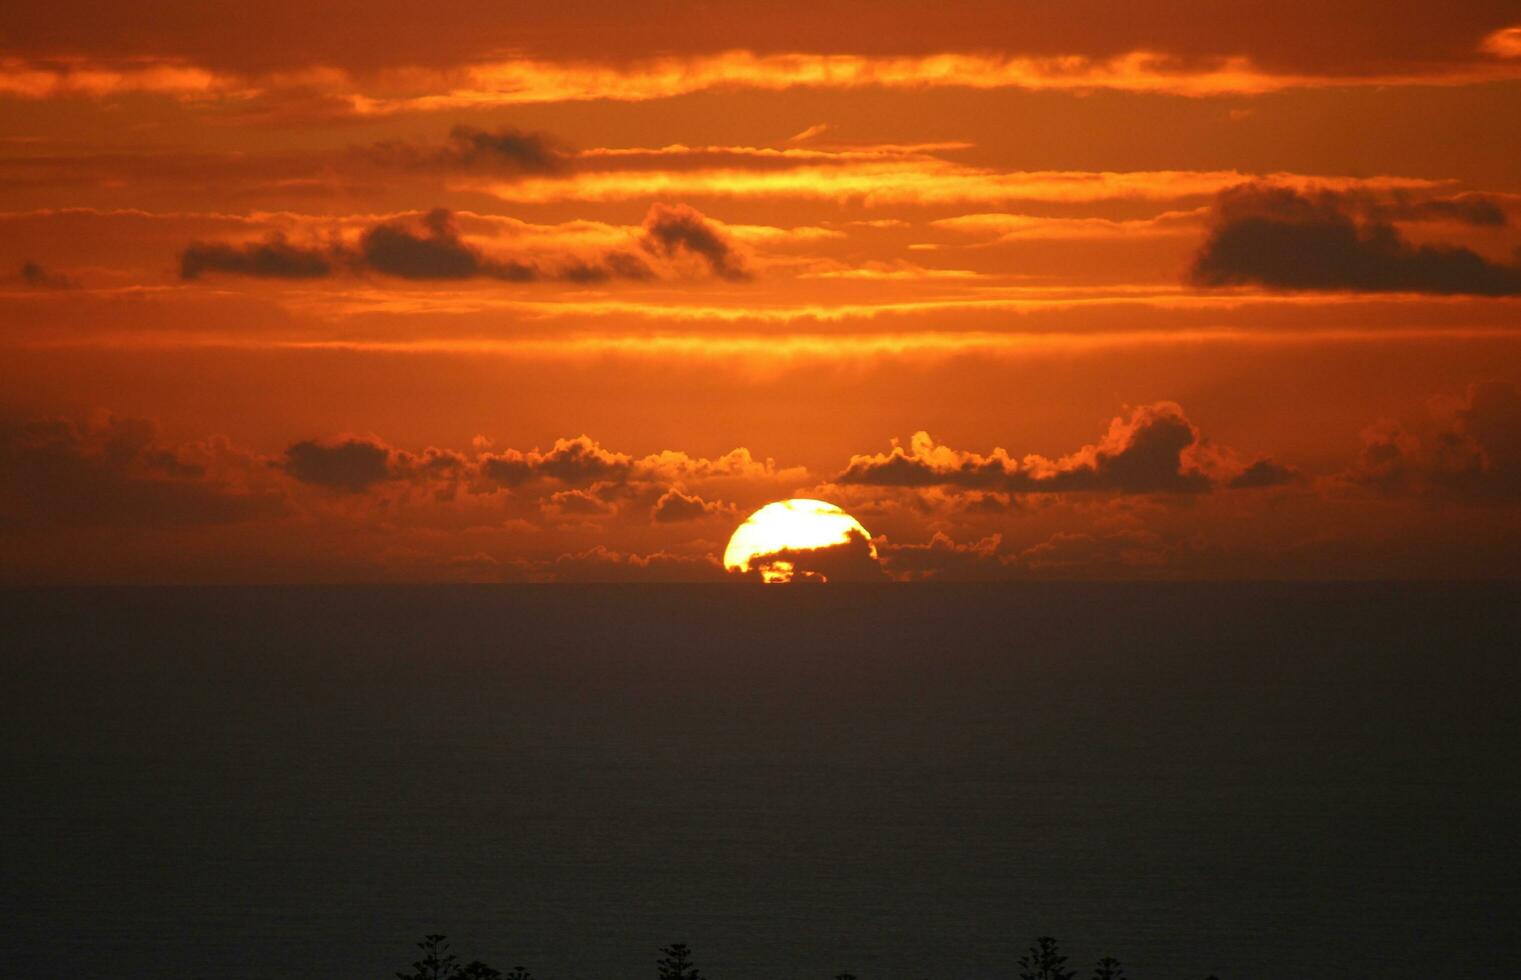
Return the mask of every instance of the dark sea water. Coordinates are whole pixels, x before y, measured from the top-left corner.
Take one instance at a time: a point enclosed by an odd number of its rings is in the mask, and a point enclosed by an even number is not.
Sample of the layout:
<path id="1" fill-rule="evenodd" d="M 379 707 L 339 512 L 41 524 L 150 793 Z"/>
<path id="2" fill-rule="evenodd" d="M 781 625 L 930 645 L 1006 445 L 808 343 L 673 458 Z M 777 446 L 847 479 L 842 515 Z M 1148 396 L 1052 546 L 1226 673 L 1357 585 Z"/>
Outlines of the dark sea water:
<path id="1" fill-rule="evenodd" d="M 652 979 L 659 944 L 686 940 L 711 980 L 823 980 L 845 970 L 868 980 L 1014 978 L 1017 958 L 1034 935 L 1056 934 L 1082 969 L 1111 951 L 1137 980 L 1514 977 L 1520 968 L 1521 589 L 1507 585 L 1230 585 L 756 588 L 686 586 L 56 590 L 0 592 L 4 788 L 0 976 L 8 978 L 385 978 L 407 965 L 422 933 L 447 932 L 459 952 L 551 980 Z"/>

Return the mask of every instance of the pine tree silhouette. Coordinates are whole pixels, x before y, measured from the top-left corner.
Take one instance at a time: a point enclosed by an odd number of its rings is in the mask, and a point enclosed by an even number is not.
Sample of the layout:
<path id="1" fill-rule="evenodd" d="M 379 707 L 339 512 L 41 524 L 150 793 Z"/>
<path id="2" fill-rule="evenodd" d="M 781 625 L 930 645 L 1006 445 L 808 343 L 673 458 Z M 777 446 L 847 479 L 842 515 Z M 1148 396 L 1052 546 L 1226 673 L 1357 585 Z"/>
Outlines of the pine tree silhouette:
<path id="1" fill-rule="evenodd" d="M 857 980 L 855 975 L 848 973 L 840 973 L 835 976 L 833 980 Z"/>
<path id="2" fill-rule="evenodd" d="M 523 966 L 516 966 L 507 976 L 506 980 L 533 980 L 532 976 Z"/>
<path id="3" fill-rule="evenodd" d="M 1026 955 L 1019 960 L 1021 980 L 1072 980 L 1076 972 L 1062 969 L 1068 958 L 1059 954 L 1057 942 L 1053 937 L 1044 936 L 1038 938 Z"/>
<path id="4" fill-rule="evenodd" d="M 689 947 L 682 943 L 676 943 L 662 948 L 661 952 L 665 956 L 657 964 L 659 971 L 659 980 L 703 980 L 702 976 L 691 960 Z"/>
<path id="5" fill-rule="evenodd" d="M 413 963 L 411 973 L 396 973 L 398 980 L 453 980 L 458 974 L 458 958 L 448 952 L 449 947 L 443 934 L 429 934 L 416 946 L 423 951 L 423 958 Z"/>
<path id="6" fill-rule="evenodd" d="M 502 980 L 502 973 L 477 959 L 467 964 L 452 976 L 457 980 Z"/>
<path id="7" fill-rule="evenodd" d="M 1117 959 L 1107 956 L 1098 961 L 1093 976 L 1093 980 L 1124 980 L 1124 970 Z"/>

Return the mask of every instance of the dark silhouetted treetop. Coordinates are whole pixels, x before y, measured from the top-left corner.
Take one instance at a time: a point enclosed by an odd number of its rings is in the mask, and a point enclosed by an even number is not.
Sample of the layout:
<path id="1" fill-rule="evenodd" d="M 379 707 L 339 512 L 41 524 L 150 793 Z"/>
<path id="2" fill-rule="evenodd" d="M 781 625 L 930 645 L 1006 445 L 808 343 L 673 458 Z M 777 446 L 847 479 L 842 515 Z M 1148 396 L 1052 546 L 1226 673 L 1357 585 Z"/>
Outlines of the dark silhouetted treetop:
<path id="1" fill-rule="evenodd" d="M 1124 969 L 1114 957 L 1106 956 L 1099 960 L 1095 968 L 1092 980 L 1124 980 Z"/>
<path id="2" fill-rule="evenodd" d="M 412 972 L 395 974 L 399 980 L 454 980 L 459 972 L 457 957 L 448 952 L 450 946 L 445 942 L 446 936 L 439 934 L 430 934 L 417 944 L 418 948 L 423 951 L 423 957 L 412 964 Z"/>
<path id="3" fill-rule="evenodd" d="M 702 976 L 691 960 L 691 951 L 685 944 L 675 943 L 660 949 L 664 957 L 657 962 L 659 980 L 703 980 Z"/>
<path id="4" fill-rule="evenodd" d="M 458 980 L 502 980 L 502 973 L 477 959 L 467 964 L 453 975 Z"/>
<path id="5" fill-rule="evenodd" d="M 1045 936 L 1037 938 L 1035 945 L 1019 961 L 1021 980 L 1072 980 L 1076 972 L 1063 969 L 1068 958 L 1059 953 L 1057 941 L 1052 937 Z"/>

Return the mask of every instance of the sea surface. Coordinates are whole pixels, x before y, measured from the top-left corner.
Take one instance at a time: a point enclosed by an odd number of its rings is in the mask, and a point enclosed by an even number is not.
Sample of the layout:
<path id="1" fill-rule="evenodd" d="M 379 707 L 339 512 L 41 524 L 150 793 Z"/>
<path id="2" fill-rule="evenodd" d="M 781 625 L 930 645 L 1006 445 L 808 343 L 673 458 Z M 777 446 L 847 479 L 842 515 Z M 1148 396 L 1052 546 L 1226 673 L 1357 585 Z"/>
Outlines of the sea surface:
<path id="1" fill-rule="evenodd" d="M 1521 589 L 1513 585 L 1311 584 L 1069 584 L 762 588 L 724 586 L 168 588 L 0 591 L 0 976 L 7 978 L 232 978 L 381 980 L 408 966 L 423 933 L 447 933 L 457 953 L 552 980 L 653 980 L 658 946 L 684 940 L 709 980 L 824 980 L 845 971 L 867 980 L 1014 980 L 1021 951 L 1039 934 L 1058 936 L 1084 978 L 1099 955 L 1119 956 L 1132 979 L 1509 978 L 1521 970 Z"/>

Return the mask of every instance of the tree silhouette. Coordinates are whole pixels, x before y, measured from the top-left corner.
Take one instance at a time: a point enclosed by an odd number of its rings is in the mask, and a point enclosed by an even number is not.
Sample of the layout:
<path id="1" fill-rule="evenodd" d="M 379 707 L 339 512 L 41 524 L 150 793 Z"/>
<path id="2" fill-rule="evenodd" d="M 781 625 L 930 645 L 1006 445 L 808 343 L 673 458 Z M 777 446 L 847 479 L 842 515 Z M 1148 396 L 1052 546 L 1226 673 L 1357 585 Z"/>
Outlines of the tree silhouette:
<path id="1" fill-rule="evenodd" d="M 1117 959 L 1107 956 L 1098 961 L 1093 976 L 1093 980 L 1124 980 L 1124 970 Z"/>
<path id="2" fill-rule="evenodd" d="M 411 971 L 395 973 L 397 980 L 535 980 L 524 967 L 518 966 L 506 975 L 480 960 L 473 960 L 461 966 L 442 934 L 431 934 L 415 945 L 422 951 L 422 958 L 413 963 Z M 1048 936 L 1038 937 L 1018 963 L 1020 980 L 1074 980 L 1077 971 L 1066 969 L 1068 957 L 1061 954 L 1057 940 Z M 657 961 L 659 980 L 706 980 L 693 962 L 690 949 L 685 943 L 674 943 L 659 949 L 663 957 Z M 1106 955 L 1095 964 L 1091 980 L 1126 980 L 1125 970 L 1117 959 Z M 832 980 L 858 980 L 854 974 L 841 971 Z M 1211 975 L 1205 980 L 1219 980 Z"/>
<path id="3" fill-rule="evenodd" d="M 448 952 L 449 947 L 443 934 L 429 934 L 416 946 L 423 951 L 423 958 L 412 964 L 412 973 L 396 973 L 398 980 L 453 980 L 459 972 L 457 957 Z"/>
<path id="4" fill-rule="evenodd" d="M 1045 936 L 1037 938 L 1035 945 L 1019 961 L 1021 980 L 1072 980 L 1075 976 L 1075 972 L 1062 969 L 1068 958 L 1059 954 L 1057 942 L 1053 937 Z"/>
<path id="5" fill-rule="evenodd" d="M 662 948 L 661 952 L 665 956 L 657 964 L 659 971 L 659 980 L 703 980 L 702 976 L 691 960 L 689 947 L 682 943 L 676 943 Z"/>

